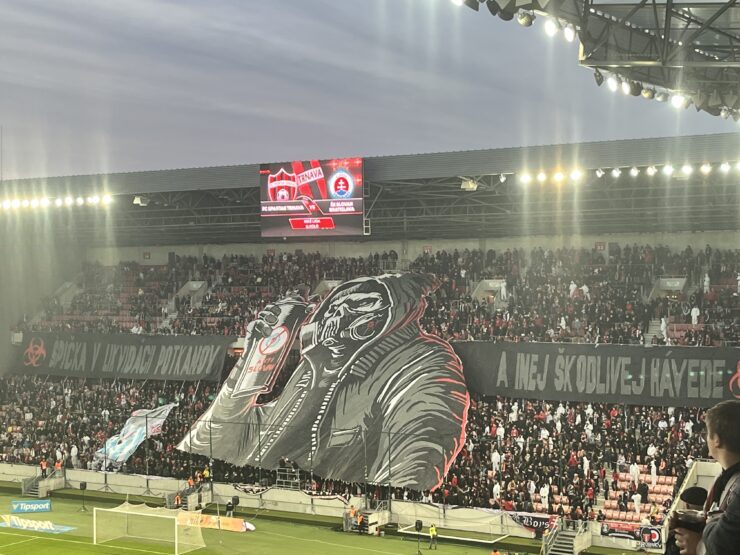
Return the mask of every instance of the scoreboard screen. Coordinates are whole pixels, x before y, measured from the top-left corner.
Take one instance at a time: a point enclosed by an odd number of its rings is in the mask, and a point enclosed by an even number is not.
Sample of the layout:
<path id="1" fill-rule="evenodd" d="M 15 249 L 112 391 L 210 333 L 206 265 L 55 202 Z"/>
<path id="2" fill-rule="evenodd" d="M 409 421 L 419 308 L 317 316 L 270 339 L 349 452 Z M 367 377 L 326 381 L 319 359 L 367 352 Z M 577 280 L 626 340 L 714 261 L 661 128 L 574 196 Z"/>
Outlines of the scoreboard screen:
<path id="1" fill-rule="evenodd" d="M 363 235 L 364 204 L 363 195 L 363 159 L 359 158 L 300 161 L 272 164 L 264 164 L 260 166 L 261 216 L 262 237 L 302 237 Z"/>

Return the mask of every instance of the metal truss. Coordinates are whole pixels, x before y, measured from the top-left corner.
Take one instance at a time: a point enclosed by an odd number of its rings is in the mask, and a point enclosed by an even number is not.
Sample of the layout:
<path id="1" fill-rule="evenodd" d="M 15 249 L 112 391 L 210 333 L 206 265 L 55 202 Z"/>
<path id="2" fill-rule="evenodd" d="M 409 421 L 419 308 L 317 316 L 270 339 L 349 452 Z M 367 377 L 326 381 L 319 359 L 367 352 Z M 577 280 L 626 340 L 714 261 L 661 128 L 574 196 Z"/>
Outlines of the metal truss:
<path id="1" fill-rule="evenodd" d="M 604 72 L 610 72 L 635 85 L 633 94 L 639 95 L 643 88 L 657 88 L 680 93 L 688 97 L 697 109 L 716 115 L 740 119 L 740 6 L 736 0 L 721 2 L 694 0 L 646 0 L 621 2 L 617 0 L 478 0 L 504 19 L 523 11 L 552 17 L 561 25 L 573 25 L 581 43 L 579 59 L 583 66 Z"/>
<path id="2" fill-rule="evenodd" d="M 406 180 L 402 182 L 367 182 L 366 215 L 371 224 L 372 234 L 363 240 L 438 239 L 443 238 L 479 238 L 564 234 L 596 234 L 634 232 L 736 230 L 740 219 L 740 187 L 733 175 L 721 175 L 718 171 L 705 177 L 697 172 L 689 178 L 651 179 L 646 176 L 598 179 L 592 173 L 579 185 L 530 184 L 526 188 L 512 178 L 502 182 L 498 176 L 461 176 L 479 183 L 476 191 L 462 191 L 460 178 Z M 106 209 L 82 207 L 78 210 L 51 212 L 59 227 L 86 245 L 161 245 L 260 242 L 259 188 L 250 187 L 241 189 L 222 189 L 147 195 L 147 206 L 133 205 L 133 195 L 118 196 L 115 203 Z"/>

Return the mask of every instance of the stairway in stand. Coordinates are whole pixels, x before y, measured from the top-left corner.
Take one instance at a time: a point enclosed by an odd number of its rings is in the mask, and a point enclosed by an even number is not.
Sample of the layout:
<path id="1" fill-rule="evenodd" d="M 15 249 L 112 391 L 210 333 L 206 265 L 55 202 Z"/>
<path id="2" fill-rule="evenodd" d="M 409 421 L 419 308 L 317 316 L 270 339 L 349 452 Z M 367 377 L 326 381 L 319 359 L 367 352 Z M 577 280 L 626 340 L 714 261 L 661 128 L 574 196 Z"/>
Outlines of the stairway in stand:
<path id="1" fill-rule="evenodd" d="M 565 529 L 560 531 L 559 531 L 555 541 L 549 551 L 549 555 L 574 555 L 574 543 L 577 531 Z"/>
<path id="2" fill-rule="evenodd" d="M 645 345 L 651 345 L 654 336 L 661 338 L 662 336 L 660 328 L 661 323 L 659 318 L 650 320 L 648 329 L 645 335 Z"/>

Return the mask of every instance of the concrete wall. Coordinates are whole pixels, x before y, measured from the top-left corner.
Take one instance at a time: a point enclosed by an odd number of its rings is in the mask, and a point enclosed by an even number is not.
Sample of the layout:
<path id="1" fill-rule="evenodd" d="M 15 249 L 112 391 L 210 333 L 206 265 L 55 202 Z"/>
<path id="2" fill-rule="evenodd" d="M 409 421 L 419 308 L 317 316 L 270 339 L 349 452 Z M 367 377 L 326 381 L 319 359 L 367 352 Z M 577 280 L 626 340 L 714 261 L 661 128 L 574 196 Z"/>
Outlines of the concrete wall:
<path id="1" fill-rule="evenodd" d="M 166 264 L 168 252 L 175 252 L 179 255 L 201 256 L 205 254 L 216 257 L 226 254 L 262 255 L 269 249 L 279 252 L 293 252 L 298 249 L 308 252 L 319 252 L 324 255 L 338 257 L 347 257 L 395 249 L 400 258 L 413 259 L 424 252 L 424 248 L 429 245 L 433 250 L 474 248 L 504 250 L 508 248 L 523 248 L 527 251 L 536 246 L 547 248 L 576 247 L 592 248 L 597 241 L 614 242 L 621 244 L 661 244 L 680 249 L 690 245 L 695 249 L 702 248 L 707 244 L 722 249 L 738 248 L 740 244 L 740 232 L 682 232 L 645 235 L 632 233 L 604 235 L 546 236 L 449 240 L 367 241 L 360 242 L 344 241 L 255 243 L 241 244 L 157 246 L 131 247 L 98 247 L 87 250 L 87 259 L 107 265 L 113 265 L 121 261 L 134 261 L 144 264 Z M 148 253 L 148 259 L 143 256 Z"/>
<path id="2" fill-rule="evenodd" d="M 84 251 L 71 230 L 60 231 L 60 226 L 54 226 L 43 216 L 36 217 L 32 214 L 19 214 L 17 218 L 5 214 L 0 220 L 0 232 L 3 236 L 0 245 L 0 334 L 0 375 L 7 372 L 12 358 L 12 349 L 9 339 L 9 329 L 26 314 L 31 317 L 39 310 L 41 298 L 51 294 L 65 281 L 73 279 L 81 270 Z"/>

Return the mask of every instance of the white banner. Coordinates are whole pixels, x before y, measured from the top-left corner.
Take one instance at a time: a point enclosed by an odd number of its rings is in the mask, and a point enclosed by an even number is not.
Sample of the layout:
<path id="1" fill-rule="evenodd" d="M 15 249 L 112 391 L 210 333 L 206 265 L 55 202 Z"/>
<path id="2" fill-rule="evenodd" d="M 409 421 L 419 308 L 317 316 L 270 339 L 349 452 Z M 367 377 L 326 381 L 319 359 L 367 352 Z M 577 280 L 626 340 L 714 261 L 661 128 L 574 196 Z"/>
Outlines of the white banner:
<path id="1" fill-rule="evenodd" d="M 113 436 L 106 441 L 105 446 L 96 452 L 96 458 L 119 464 L 124 463 L 136 450 L 141 443 L 148 437 L 160 433 L 164 422 L 172 409 L 177 406 L 177 403 L 172 403 L 153 409 L 142 409 L 134 411 L 127 421 L 119 434 Z"/>

